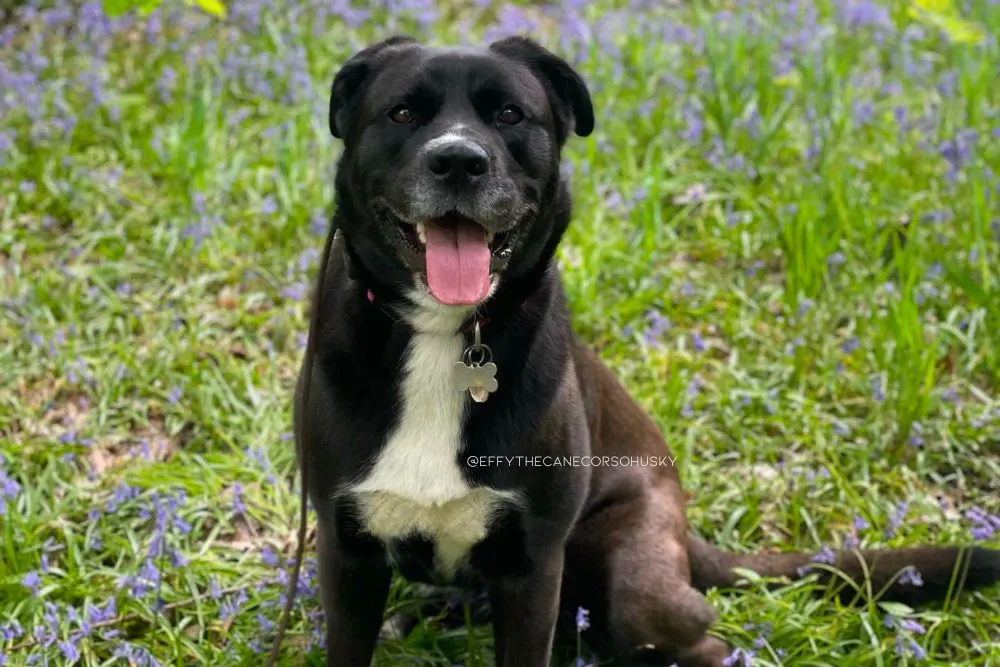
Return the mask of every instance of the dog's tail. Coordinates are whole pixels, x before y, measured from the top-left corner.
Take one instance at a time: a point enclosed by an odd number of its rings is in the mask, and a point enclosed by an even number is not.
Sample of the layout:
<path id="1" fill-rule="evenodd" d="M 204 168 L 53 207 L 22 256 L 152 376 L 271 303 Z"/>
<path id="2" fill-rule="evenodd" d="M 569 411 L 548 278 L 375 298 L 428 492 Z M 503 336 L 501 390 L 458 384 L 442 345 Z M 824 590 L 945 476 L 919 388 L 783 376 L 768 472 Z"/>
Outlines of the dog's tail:
<path id="1" fill-rule="evenodd" d="M 868 598 L 867 590 L 870 586 L 870 594 L 880 600 L 899 602 L 913 606 L 935 601 L 944 601 L 961 591 L 985 588 L 1000 582 L 1000 551 L 983 547 L 925 546 L 895 549 L 868 549 L 823 553 L 763 553 L 739 554 L 724 551 L 693 534 L 689 534 L 688 547 L 693 586 L 703 592 L 711 588 L 733 588 L 742 578 L 735 569 L 745 569 L 764 577 L 800 579 L 813 573 L 818 575 L 820 582 L 836 587 L 838 595 L 846 605 Z"/>

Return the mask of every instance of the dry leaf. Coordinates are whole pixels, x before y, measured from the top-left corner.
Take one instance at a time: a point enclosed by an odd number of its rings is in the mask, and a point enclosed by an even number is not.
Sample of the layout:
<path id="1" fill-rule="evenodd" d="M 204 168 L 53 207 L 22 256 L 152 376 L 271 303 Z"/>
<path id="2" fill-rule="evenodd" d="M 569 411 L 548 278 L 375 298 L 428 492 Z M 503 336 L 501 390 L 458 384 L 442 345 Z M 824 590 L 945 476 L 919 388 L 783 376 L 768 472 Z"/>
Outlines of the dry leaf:
<path id="1" fill-rule="evenodd" d="M 239 304 L 237 295 L 235 291 L 232 287 L 227 286 L 222 288 L 218 295 L 217 302 L 219 306 L 225 309 L 232 310 L 237 308 Z"/>

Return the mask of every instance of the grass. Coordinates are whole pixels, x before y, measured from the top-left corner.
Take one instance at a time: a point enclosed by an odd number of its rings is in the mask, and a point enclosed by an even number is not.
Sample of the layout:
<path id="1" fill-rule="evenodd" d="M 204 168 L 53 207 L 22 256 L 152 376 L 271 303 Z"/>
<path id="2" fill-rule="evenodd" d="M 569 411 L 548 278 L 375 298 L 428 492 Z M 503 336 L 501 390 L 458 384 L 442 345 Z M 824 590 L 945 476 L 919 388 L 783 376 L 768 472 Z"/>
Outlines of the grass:
<path id="1" fill-rule="evenodd" d="M 593 87 L 599 129 L 566 149 L 577 214 L 559 257 L 577 325 L 664 429 L 691 491 L 690 524 L 729 549 L 819 549 L 826 545 L 1000 544 L 1000 272 L 1000 86 L 1000 4 L 986 0 L 954 3 L 953 14 L 910 12 L 909 3 L 836 2 L 786 3 L 672 3 L 570 2 L 556 8 L 474 2 L 378 4 L 368 16 L 344 3 L 254 1 L 234 5 L 223 23 L 185 8 L 107 22 L 95 4 L 22 13 L 0 32 L 0 498 L 0 665 L 260 664 L 283 599 L 283 564 L 294 544 L 296 494 L 290 438 L 290 395 L 304 345 L 308 296 L 331 205 L 332 171 L 339 147 L 326 130 L 327 93 L 334 71 L 356 48 L 390 32 L 408 31 L 444 44 L 527 31 L 572 60 Z M 710 594 L 722 617 L 715 631 L 738 647 L 735 664 L 812 665 L 1000 664 L 1000 606 L 995 591 L 969 595 L 923 612 L 873 602 L 855 613 L 811 598 L 807 581 L 769 593 L 757 585 L 739 595 Z M 488 627 L 445 628 L 432 617 L 405 639 L 382 643 L 377 664 L 492 665 Z M 309 563 L 282 664 L 323 664 L 314 563 Z M 397 581 L 389 607 L 404 606 L 416 593 Z"/>

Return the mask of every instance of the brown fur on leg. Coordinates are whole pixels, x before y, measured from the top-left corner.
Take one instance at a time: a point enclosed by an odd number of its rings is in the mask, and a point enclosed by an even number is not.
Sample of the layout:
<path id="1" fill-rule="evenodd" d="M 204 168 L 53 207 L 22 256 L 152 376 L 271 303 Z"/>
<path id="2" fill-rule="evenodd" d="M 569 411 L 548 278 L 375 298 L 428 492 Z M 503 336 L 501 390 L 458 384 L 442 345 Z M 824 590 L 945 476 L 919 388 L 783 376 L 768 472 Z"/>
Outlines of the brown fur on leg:
<path id="1" fill-rule="evenodd" d="M 570 537 L 567 547 L 567 571 L 562 594 L 566 604 L 582 606 L 591 611 L 592 628 L 587 637 L 596 641 L 598 649 L 629 665 L 677 664 L 683 667 L 718 666 L 728 652 L 724 643 L 705 634 L 715 621 L 715 612 L 700 593 L 691 587 L 686 544 L 672 538 L 677 526 L 670 526 L 674 512 L 664 499 L 667 493 L 649 490 L 628 500 L 620 499 L 583 519 Z"/>
<path id="2" fill-rule="evenodd" d="M 588 504 L 571 540 L 566 563 L 572 578 L 564 588 L 565 595 L 586 599 L 579 591 L 591 591 L 590 607 L 610 634 L 610 651 L 617 654 L 646 642 L 656 648 L 645 653 L 659 662 L 662 652 L 672 652 L 678 665 L 719 665 L 729 651 L 725 643 L 706 635 L 715 613 L 698 591 L 735 586 L 739 578 L 733 568 L 745 568 L 765 576 L 801 578 L 800 568 L 812 565 L 822 580 L 839 587 L 840 599 L 849 602 L 863 596 L 807 553 L 741 554 L 727 553 L 688 533 L 684 509 L 685 501 L 678 472 L 673 466 L 594 468 Z M 874 594 L 884 591 L 883 598 L 915 605 L 946 598 L 950 590 L 984 588 L 1000 581 L 1000 551 L 978 548 L 964 550 L 953 547 L 918 547 L 912 548 L 841 553 L 831 566 L 842 571 L 861 587 L 869 577 Z M 633 399 L 596 353 L 577 340 L 573 352 L 592 439 L 592 454 L 609 457 L 671 457 L 671 453 L 655 423 Z M 916 568 L 923 580 L 923 586 L 890 584 L 907 565 Z"/>

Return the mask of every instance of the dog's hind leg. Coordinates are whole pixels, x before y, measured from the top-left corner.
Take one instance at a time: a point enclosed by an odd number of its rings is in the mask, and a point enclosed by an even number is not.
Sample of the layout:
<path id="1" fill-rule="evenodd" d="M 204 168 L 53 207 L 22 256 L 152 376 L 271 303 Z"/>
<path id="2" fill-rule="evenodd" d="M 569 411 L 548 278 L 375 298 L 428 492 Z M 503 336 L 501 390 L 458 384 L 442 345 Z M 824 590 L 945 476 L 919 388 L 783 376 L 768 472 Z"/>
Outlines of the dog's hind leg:
<path id="1" fill-rule="evenodd" d="M 562 595 L 568 617 L 579 607 L 589 610 L 592 626 L 583 635 L 595 650 L 622 665 L 655 665 L 662 667 L 675 663 L 680 667 L 719 667 L 730 653 L 727 644 L 706 633 L 715 620 L 716 614 L 704 597 L 691 586 L 682 504 L 674 497 L 671 481 L 658 480 L 625 498 L 614 500 L 581 521 L 574 530 L 567 545 L 567 568 Z"/>

